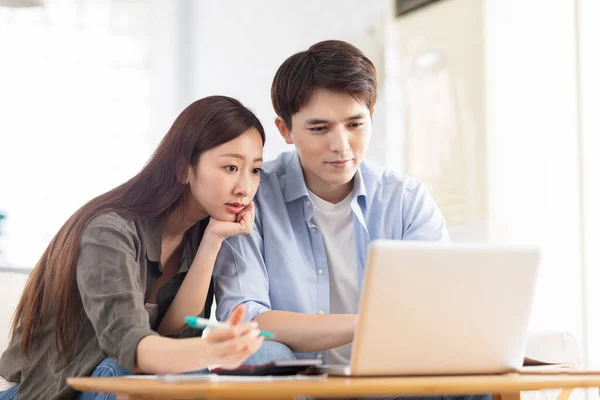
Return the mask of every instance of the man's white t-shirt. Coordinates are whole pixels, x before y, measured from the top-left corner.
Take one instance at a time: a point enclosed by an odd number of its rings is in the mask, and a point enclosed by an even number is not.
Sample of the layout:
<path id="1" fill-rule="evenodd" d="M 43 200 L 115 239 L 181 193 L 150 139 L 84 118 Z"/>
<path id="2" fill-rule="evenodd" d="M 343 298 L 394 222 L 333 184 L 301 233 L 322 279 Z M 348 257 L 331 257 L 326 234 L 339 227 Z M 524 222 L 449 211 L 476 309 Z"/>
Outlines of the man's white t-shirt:
<path id="1" fill-rule="evenodd" d="M 356 251 L 354 238 L 352 206 L 353 193 L 349 194 L 344 200 L 336 204 L 329 203 L 309 191 L 309 196 L 313 202 L 315 211 L 312 221 L 320 229 L 323 239 L 327 260 L 330 290 L 330 314 L 357 314 L 360 295 L 358 280 L 358 265 L 356 259 Z M 348 364 L 350 359 L 352 343 L 328 351 L 327 358 L 327 364 Z"/>

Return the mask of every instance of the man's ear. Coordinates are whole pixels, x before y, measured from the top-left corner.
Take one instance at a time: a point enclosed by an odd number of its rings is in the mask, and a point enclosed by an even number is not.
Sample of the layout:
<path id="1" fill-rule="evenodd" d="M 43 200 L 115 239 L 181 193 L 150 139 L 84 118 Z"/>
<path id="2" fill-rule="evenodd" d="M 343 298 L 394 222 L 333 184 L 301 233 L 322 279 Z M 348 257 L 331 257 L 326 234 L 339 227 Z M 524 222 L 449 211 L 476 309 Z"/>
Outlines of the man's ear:
<path id="1" fill-rule="evenodd" d="M 281 135 L 287 144 L 292 144 L 294 143 L 293 138 L 289 129 L 287 125 L 283 119 L 279 116 L 278 115 L 275 119 L 275 124 L 279 131 Z"/>

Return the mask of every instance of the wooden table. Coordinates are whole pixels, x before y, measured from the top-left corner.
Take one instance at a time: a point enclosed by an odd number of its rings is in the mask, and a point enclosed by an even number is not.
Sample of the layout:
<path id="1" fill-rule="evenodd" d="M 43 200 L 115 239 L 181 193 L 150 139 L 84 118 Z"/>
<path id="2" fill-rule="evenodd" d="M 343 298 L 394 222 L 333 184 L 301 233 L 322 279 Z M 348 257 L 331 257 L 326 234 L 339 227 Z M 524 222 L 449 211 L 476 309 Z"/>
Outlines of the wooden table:
<path id="1" fill-rule="evenodd" d="M 408 396 L 449 395 L 493 393 L 495 399 L 508 400 L 518 400 L 522 391 L 527 391 L 547 389 L 563 389 L 559 395 L 557 400 L 567 400 L 573 389 L 578 388 L 600 387 L 600 373 L 585 374 L 580 372 L 575 374 L 564 373 L 558 374 L 517 374 L 462 376 L 424 377 L 356 378 L 319 378 L 311 380 L 299 380 L 252 382 L 213 382 L 207 381 L 180 383 L 166 383 L 154 380 L 119 378 L 71 378 L 67 380 L 68 384 L 76 390 L 116 393 L 121 398 L 132 400 L 187 399 L 232 399 L 236 398 L 255 399 L 292 399 L 301 395 L 313 397 Z"/>

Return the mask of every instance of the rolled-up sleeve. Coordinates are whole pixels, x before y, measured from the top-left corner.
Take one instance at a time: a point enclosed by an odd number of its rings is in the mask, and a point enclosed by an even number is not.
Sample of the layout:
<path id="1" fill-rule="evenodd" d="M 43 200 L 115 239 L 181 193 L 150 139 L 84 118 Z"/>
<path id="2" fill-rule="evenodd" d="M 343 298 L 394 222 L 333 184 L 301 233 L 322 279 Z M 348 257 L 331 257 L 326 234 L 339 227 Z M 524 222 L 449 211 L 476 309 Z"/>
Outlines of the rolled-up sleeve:
<path id="1" fill-rule="evenodd" d="M 77 282 L 84 309 L 95 330 L 101 349 L 119 365 L 132 372 L 136 363 L 136 353 L 138 342 L 146 335 L 159 335 L 150 328 L 149 317 L 144 307 L 144 290 L 140 282 L 140 266 L 136 258 L 136 249 L 140 246 L 138 238 L 133 228 L 127 224 L 97 223 L 95 219 L 88 227 L 82 236 L 77 269 Z"/>
<path id="2" fill-rule="evenodd" d="M 448 241 L 449 239 L 444 217 L 434 200 L 422 183 L 416 179 L 408 178 L 406 182 L 402 199 L 403 240 L 438 241 Z"/>
<path id="3" fill-rule="evenodd" d="M 256 220 L 253 230 L 249 235 L 230 237 L 224 242 L 216 260 L 213 275 L 217 305 L 217 320 L 225 321 L 237 305 L 244 304 L 246 308 L 246 320 L 252 320 L 262 313 L 271 309 L 269 297 L 269 285 L 267 272 L 262 252 L 263 246 L 263 239 L 261 233 L 261 226 L 259 218 L 260 213 L 257 208 Z"/>

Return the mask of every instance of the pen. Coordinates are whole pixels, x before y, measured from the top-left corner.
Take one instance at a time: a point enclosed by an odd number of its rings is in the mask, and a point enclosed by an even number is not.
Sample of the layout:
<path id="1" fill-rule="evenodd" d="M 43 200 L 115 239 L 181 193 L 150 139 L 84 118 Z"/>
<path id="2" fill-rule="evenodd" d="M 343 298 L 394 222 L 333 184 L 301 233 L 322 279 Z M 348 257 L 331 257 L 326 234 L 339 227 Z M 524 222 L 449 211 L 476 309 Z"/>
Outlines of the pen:
<path id="1" fill-rule="evenodd" d="M 232 326 L 225 323 L 214 321 L 207 319 L 198 317 L 190 316 L 185 316 L 185 322 L 190 326 L 196 328 L 231 328 Z M 274 338 L 276 334 L 266 331 L 260 330 L 260 335 L 267 338 Z"/>

